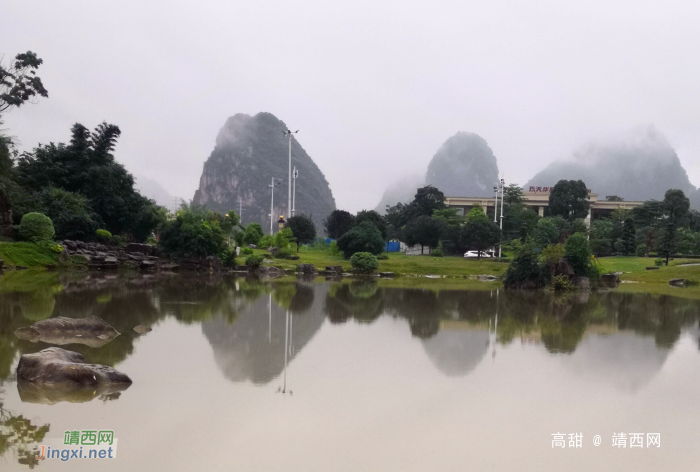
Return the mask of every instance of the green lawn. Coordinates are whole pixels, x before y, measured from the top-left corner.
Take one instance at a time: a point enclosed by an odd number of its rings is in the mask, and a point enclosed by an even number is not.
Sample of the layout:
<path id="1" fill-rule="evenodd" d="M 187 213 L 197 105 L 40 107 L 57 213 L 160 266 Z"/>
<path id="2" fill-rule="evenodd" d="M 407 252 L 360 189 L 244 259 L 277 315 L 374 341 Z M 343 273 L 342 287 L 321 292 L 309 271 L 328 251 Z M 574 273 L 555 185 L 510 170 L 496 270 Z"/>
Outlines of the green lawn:
<path id="1" fill-rule="evenodd" d="M 48 265 L 56 265 L 58 260 L 58 255 L 50 250 L 29 242 L 16 242 L 12 243 L 0 242 L 0 257 L 4 262 L 6 266 L 21 266 L 33 268 L 44 267 Z"/>
<path id="2" fill-rule="evenodd" d="M 411 274 L 416 275 L 443 275 L 453 277 L 460 277 L 485 274 L 500 276 L 506 271 L 508 263 L 496 262 L 484 259 L 480 261 L 473 259 L 466 259 L 462 257 L 433 257 L 426 255 L 407 256 L 401 253 L 391 253 L 388 260 L 379 260 L 379 272 L 393 272 L 397 275 Z M 307 250 L 296 254 L 301 258 L 297 261 L 275 259 L 272 265 L 292 269 L 302 263 L 311 263 L 319 270 L 324 270 L 326 266 L 341 265 L 346 270 L 350 270 L 351 266 L 348 260 L 344 260 L 341 256 L 332 256 L 322 251 Z M 261 254 L 265 252 L 261 250 L 254 251 Z M 245 256 L 241 256 L 241 262 L 245 261 Z"/>

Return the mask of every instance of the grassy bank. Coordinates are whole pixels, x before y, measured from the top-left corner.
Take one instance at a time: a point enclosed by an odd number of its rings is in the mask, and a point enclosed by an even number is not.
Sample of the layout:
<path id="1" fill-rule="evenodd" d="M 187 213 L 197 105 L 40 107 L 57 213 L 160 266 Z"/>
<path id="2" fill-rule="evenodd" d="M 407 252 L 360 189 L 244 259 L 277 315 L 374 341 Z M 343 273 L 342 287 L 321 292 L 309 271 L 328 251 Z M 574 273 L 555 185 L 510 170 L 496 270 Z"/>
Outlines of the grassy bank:
<path id="1" fill-rule="evenodd" d="M 460 277 L 485 274 L 499 276 L 506 272 L 508 264 L 484 259 L 480 261 L 473 259 L 466 259 L 462 257 L 434 257 L 426 255 L 407 256 L 401 253 L 391 253 L 388 259 L 379 261 L 379 272 L 393 272 L 397 275 L 442 275 L 450 277 Z M 323 270 L 327 266 L 340 266 L 349 271 L 351 267 L 350 263 L 341 256 L 333 256 L 324 251 L 309 250 L 296 253 L 301 258 L 297 261 L 277 259 L 271 265 L 292 269 L 299 264 L 306 263 L 312 264 L 318 269 Z M 266 251 L 256 250 L 256 253 L 262 254 Z M 241 262 L 245 261 L 245 256 L 241 256 Z"/>
<path id="2" fill-rule="evenodd" d="M 58 261 L 58 255 L 47 248 L 28 242 L 15 242 L 11 243 L 5 242 L 0 242 L 0 257 L 4 262 L 6 266 L 21 266 L 31 268 L 41 268 L 50 265 L 56 265 Z"/>

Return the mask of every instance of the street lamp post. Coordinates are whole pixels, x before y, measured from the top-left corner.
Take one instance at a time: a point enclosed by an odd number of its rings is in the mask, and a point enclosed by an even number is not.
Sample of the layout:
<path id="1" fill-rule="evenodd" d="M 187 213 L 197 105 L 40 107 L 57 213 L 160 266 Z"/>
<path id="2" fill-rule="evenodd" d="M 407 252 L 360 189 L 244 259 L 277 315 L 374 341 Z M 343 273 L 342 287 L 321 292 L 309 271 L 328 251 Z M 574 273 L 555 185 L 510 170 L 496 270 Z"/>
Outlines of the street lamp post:
<path id="1" fill-rule="evenodd" d="M 283 131 L 283 135 L 288 137 L 289 143 L 289 148 L 288 171 L 288 204 L 287 208 L 288 212 L 287 216 L 288 218 L 292 216 L 292 177 L 291 154 L 291 149 L 293 134 L 299 133 L 299 130 L 292 132 L 288 129 L 285 131 Z"/>
<path id="2" fill-rule="evenodd" d="M 274 214 L 273 210 L 274 200 L 274 188 L 278 186 L 281 183 L 282 179 L 276 179 L 272 176 L 271 182 L 272 183 L 267 186 L 271 188 L 271 199 L 270 222 L 270 235 L 274 234 L 273 233 Z M 277 181 L 276 183 L 274 182 Z"/>
<path id="3" fill-rule="evenodd" d="M 504 188 L 505 182 L 503 178 L 500 181 L 501 190 L 501 194 L 500 225 L 500 229 L 502 233 L 503 223 L 503 218 L 504 196 Z M 501 258 L 502 244 L 499 243 L 499 252 L 498 257 Z"/>
<path id="4" fill-rule="evenodd" d="M 495 196 L 494 199 L 495 199 L 494 204 L 494 223 L 497 222 L 498 206 L 498 189 L 499 189 L 498 185 L 493 187 Z"/>
<path id="5" fill-rule="evenodd" d="M 292 208 L 292 216 L 295 216 L 295 202 L 296 184 L 296 180 L 298 177 L 298 170 L 295 166 L 292 174 L 293 182 Z"/>

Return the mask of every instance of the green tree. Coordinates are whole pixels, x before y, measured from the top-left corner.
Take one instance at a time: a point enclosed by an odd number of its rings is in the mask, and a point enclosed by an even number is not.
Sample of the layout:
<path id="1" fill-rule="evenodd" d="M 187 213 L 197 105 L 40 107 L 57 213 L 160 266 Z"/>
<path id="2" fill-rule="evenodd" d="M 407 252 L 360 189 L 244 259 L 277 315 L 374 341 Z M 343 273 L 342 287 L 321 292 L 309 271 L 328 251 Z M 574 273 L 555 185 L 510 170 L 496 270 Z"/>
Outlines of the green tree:
<path id="1" fill-rule="evenodd" d="M 243 235 L 243 244 L 258 245 L 260 240 L 264 235 L 264 232 L 261 225 L 258 223 L 249 223 L 245 228 Z"/>
<path id="2" fill-rule="evenodd" d="M 543 248 L 551 244 L 555 244 L 560 242 L 562 232 L 555 218 L 549 217 L 545 217 L 538 221 L 532 233 L 532 238 L 537 245 Z"/>
<path id="3" fill-rule="evenodd" d="M 432 249 L 437 247 L 446 225 L 441 219 L 423 215 L 413 219 L 406 224 L 403 230 L 403 234 L 404 242 L 410 246 L 417 244 L 421 244 L 421 254 L 424 254 L 424 245 Z"/>
<path id="4" fill-rule="evenodd" d="M 58 188 L 45 188 L 39 195 L 44 212 L 53 222 L 57 240 L 72 239 L 84 240 L 92 238 L 101 223 L 99 216 L 94 213 L 90 207 L 87 198 L 80 194 L 71 192 Z"/>
<path id="5" fill-rule="evenodd" d="M 71 142 L 67 145 L 59 144 L 40 145 L 31 154 L 25 154 L 19 158 L 17 166 L 17 179 L 19 184 L 29 191 L 37 193 L 46 188 L 53 187 L 80 194 L 87 198 L 92 209 L 103 221 L 107 230 L 114 234 L 130 233 L 138 240 L 145 240 L 162 220 L 158 211 L 154 211 L 155 203 L 140 195 L 134 188 L 134 179 L 121 164 L 116 162 L 112 153 L 120 133 L 119 127 L 102 122 L 91 134 L 84 126 L 77 124 L 73 126 Z"/>
<path id="6" fill-rule="evenodd" d="M 663 231 L 661 241 L 660 239 L 659 253 L 665 260 L 665 265 L 668 266 L 668 262 L 671 254 L 676 250 L 676 233 L 677 229 L 676 224 L 670 222 L 666 224 L 666 225 Z"/>
<path id="7" fill-rule="evenodd" d="M 682 190 L 674 189 L 670 189 L 666 191 L 662 205 L 663 212 L 670 222 L 676 225 L 683 223 L 689 210 L 690 202 Z"/>
<path id="8" fill-rule="evenodd" d="M 355 225 L 355 217 L 349 212 L 342 210 L 333 210 L 324 221 L 324 228 L 329 238 L 338 239 Z"/>
<path id="9" fill-rule="evenodd" d="M 338 247 L 343 253 L 345 258 L 347 259 L 357 252 L 368 252 L 375 255 L 382 253 L 385 247 L 385 242 L 380 232 L 375 225 L 368 221 L 364 221 L 347 232 L 337 240 Z"/>
<path id="10" fill-rule="evenodd" d="M 589 234 L 590 238 L 591 251 L 597 256 L 609 256 L 612 252 L 611 236 L 613 229 L 613 222 L 609 219 L 599 219 L 592 222 Z"/>
<path id="11" fill-rule="evenodd" d="M 467 219 L 467 223 L 462 227 L 461 234 L 462 243 L 466 248 L 474 247 L 478 252 L 478 259 L 480 259 L 482 252 L 497 245 L 500 241 L 501 237 L 500 227 L 488 219 L 485 214 L 481 217 L 476 217 L 472 215 L 473 208 Z"/>
<path id="12" fill-rule="evenodd" d="M 296 238 L 297 252 L 299 251 L 299 244 L 310 244 L 316 239 L 316 229 L 311 219 L 304 215 L 296 215 L 291 217 L 287 220 L 286 227 L 292 231 L 294 238 Z"/>
<path id="13" fill-rule="evenodd" d="M 176 218 L 166 223 L 161 231 L 159 245 L 169 256 L 176 258 L 190 257 L 221 256 L 225 246 L 226 235 L 221 229 L 217 218 L 213 218 L 212 215 L 186 208 L 178 211 Z"/>
<path id="14" fill-rule="evenodd" d="M 592 259 L 592 254 L 588 240 L 586 235 L 582 233 L 575 233 L 567 239 L 564 246 L 566 258 L 572 267 L 576 276 L 588 277 L 593 281 L 598 280 L 598 275 L 597 270 L 593 264 Z"/>
<path id="15" fill-rule="evenodd" d="M 373 210 L 363 210 L 358 213 L 355 218 L 354 224 L 357 226 L 364 222 L 369 222 L 375 226 L 381 233 L 382 239 L 386 241 L 387 237 L 387 224 L 383 217 L 377 212 Z"/>
<path id="16" fill-rule="evenodd" d="M 565 220 L 572 221 L 578 218 L 586 218 L 591 204 L 588 200 L 588 190 L 584 182 L 580 180 L 576 181 L 572 180 L 560 180 L 553 188 L 550 192 L 549 199 L 549 211 L 552 216 L 562 216 Z"/>
<path id="17" fill-rule="evenodd" d="M 0 63 L 0 114 L 14 107 L 19 107 L 26 102 L 30 102 L 37 96 L 48 97 L 48 91 L 45 89 L 41 80 L 35 73 L 43 62 L 32 50 L 25 53 L 17 54 L 12 63 L 8 66 L 4 66 Z"/>
<path id="18" fill-rule="evenodd" d="M 636 248 L 636 230 L 634 220 L 632 217 L 625 218 L 623 231 L 621 239 L 623 244 L 623 254 L 626 255 L 635 254 Z"/>
<path id="19" fill-rule="evenodd" d="M 506 205 L 511 205 L 522 204 L 524 200 L 523 191 L 519 185 L 515 184 L 511 184 L 504 188 L 504 192 L 503 199 Z"/>

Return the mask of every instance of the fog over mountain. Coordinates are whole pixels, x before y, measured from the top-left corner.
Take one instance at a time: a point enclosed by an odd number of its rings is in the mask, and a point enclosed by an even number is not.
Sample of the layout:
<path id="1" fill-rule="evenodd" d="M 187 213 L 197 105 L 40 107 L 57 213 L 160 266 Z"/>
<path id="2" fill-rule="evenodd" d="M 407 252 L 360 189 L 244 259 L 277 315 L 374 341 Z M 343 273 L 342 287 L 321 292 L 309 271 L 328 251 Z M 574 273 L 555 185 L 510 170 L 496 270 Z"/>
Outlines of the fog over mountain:
<path id="1" fill-rule="evenodd" d="M 241 202 L 243 223 L 257 222 L 269 229 L 269 217 L 271 196 L 269 187 L 272 178 L 282 179 L 282 183 L 275 189 L 273 214 L 276 220 L 278 215 L 287 215 L 288 148 L 288 138 L 282 135 L 288 126 L 269 112 L 254 115 L 237 114 L 228 119 L 216 138 L 216 146 L 205 163 L 198 189 L 195 193 L 193 202 L 221 212 L 231 209 L 239 210 L 239 197 Z M 297 167 L 299 174 L 296 184 L 296 213 L 311 216 L 319 233 L 323 231 L 323 219 L 336 208 L 332 192 L 324 175 L 315 163 L 302 147 L 296 135 L 292 141 L 292 165 Z"/>
<path id="2" fill-rule="evenodd" d="M 497 182 L 499 174 L 497 160 L 487 142 L 477 134 L 461 131 L 445 141 L 435 154 L 429 164 L 424 178 L 416 175 L 404 178 L 388 187 L 376 209 L 384 214 L 387 205 L 394 205 L 399 202 L 406 203 L 412 201 L 418 188 L 429 184 L 439 189 L 447 196 L 491 196 L 493 185 Z"/>
<path id="3" fill-rule="evenodd" d="M 178 208 L 180 204 L 185 202 L 182 198 L 171 195 L 160 183 L 155 180 L 138 175 L 134 175 L 135 183 L 135 188 L 144 196 L 150 199 L 155 200 L 157 204 L 162 206 L 170 210 L 174 210 Z"/>
<path id="4" fill-rule="evenodd" d="M 624 134 L 605 140 L 593 141 L 577 150 L 570 159 L 554 162 L 534 176 L 525 186 L 553 186 L 561 179 L 582 179 L 589 189 L 603 198 L 607 195 L 617 195 L 626 199 L 636 201 L 652 199 L 662 199 L 667 189 L 682 189 L 689 196 L 693 196 L 695 190 L 675 151 L 663 134 L 653 125 L 637 126 Z"/>
<path id="5" fill-rule="evenodd" d="M 441 190 L 446 196 L 491 196 L 493 184 L 498 181 L 498 166 L 496 158 L 485 140 L 476 134 L 465 132 L 459 132 L 444 143 L 434 156 L 429 165 L 426 175 L 426 183 L 434 186 Z"/>
<path id="6" fill-rule="evenodd" d="M 390 185 L 385 191 L 379 203 L 375 208 L 376 211 L 382 214 L 386 213 L 386 205 L 393 206 L 400 202 L 405 203 L 411 202 L 414 199 L 417 189 L 425 185 L 425 178 L 423 175 L 415 174 L 404 177 Z"/>

